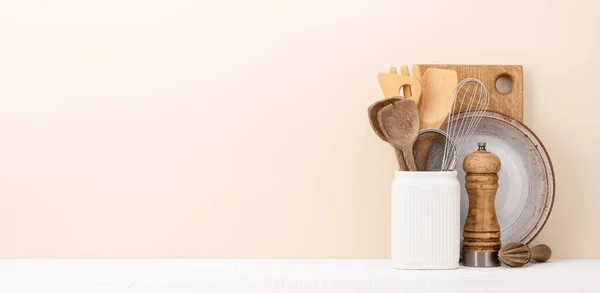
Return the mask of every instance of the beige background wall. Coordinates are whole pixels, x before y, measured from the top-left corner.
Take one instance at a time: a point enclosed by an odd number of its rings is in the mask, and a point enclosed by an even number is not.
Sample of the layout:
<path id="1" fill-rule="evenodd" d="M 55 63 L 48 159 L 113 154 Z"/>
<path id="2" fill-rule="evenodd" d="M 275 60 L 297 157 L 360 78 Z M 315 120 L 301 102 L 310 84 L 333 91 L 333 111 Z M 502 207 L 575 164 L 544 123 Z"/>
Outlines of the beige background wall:
<path id="1" fill-rule="evenodd" d="M 537 241 L 550 244 L 559 258 L 600 257 L 598 166 L 598 120 L 600 69 L 600 6 L 594 1 L 309 1 L 184 1 L 180 0 L 146 1 L 37 1 L 5 0 L 0 3 L 0 257 L 320 257 L 383 258 L 389 256 L 389 187 L 394 165 L 393 152 L 372 133 L 366 119 L 366 107 L 382 96 L 374 76 L 391 65 L 426 63 L 523 64 L 525 69 L 525 122 L 541 137 L 552 157 L 557 177 L 556 201 L 551 217 Z"/>

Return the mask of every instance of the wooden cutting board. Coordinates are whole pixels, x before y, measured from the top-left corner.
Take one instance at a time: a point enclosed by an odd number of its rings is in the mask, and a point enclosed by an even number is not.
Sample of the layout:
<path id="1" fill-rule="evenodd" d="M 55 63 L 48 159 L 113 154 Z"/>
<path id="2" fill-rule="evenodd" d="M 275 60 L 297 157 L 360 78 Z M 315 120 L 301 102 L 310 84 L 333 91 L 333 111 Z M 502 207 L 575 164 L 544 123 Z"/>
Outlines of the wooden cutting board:
<path id="1" fill-rule="evenodd" d="M 490 104 L 488 110 L 506 115 L 521 122 L 523 121 L 523 69 L 522 65 L 464 65 L 456 64 L 452 65 L 448 64 L 417 64 L 413 66 L 413 76 L 420 80 L 420 73 L 424 73 L 429 68 L 436 68 L 453 70 L 457 71 L 458 81 L 468 78 L 476 78 L 482 81 L 488 89 L 490 96 Z M 500 93 L 496 88 L 496 80 L 501 77 L 508 77 L 512 82 L 512 89 L 506 93 Z"/>

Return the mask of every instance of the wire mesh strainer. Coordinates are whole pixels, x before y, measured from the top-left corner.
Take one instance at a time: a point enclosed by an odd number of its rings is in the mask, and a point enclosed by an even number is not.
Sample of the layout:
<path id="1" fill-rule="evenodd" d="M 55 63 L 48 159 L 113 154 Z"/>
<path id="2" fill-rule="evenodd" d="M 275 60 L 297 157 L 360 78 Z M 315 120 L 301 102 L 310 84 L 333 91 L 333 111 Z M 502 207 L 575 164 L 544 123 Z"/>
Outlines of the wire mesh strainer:
<path id="1" fill-rule="evenodd" d="M 442 130 L 434 128 L 427 128 L 420 131 L 413 147 L 413 151 L 418 171 L 441 171 L 445 147 L 448 139 L 448 145 L 450 145 L 451 149 L 454 149 L 454 144 L 449 140 L 446 132 Z"/>

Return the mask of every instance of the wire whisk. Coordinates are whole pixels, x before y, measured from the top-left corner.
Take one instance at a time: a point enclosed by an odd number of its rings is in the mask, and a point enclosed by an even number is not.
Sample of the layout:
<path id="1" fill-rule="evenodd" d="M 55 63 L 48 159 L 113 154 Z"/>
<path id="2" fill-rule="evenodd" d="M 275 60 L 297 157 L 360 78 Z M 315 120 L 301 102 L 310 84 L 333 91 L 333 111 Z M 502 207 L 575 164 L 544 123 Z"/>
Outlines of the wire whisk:
<path id="1" fill-rule="evenodd" d="M 454 171 L 457 161 L 465 145 L 471 137 L 485 114 L 490 102 L 489 93 L 486 87 L 480 80 L 473 78 L 466 78 L 458 83 L 453 90 L 453 101 L 449 110 L 449 114 L 445 128 L 448 138 L 445 143 L 441 167 L 441 171 Z M 460 112 L 470 112 L 474 114 L 460 119 L 455 119 Z"/>

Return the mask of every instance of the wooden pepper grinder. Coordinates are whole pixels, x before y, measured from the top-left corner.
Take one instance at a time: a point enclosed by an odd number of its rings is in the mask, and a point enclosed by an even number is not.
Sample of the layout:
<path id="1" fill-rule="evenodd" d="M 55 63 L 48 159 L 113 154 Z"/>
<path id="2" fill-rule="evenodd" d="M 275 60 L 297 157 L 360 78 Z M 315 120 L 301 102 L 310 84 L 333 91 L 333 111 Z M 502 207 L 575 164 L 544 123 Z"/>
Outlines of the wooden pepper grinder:
<path id="1" fill-rule="evenodd" d="M 494 154 L 485 150 L 486 142 L 478 142 L 478 150 L 466 156 L 463 162 L 463 168 L 466 173 L 466 188 L 469 198 L 469 207 L 468 214 L 464 228 L 463 252 L 463 265 L 473 267 L 492 267 L 501 266 L 497 255 L 501 245 L 500 236 L 500 229 L 495 210 L 495 198 L 498 187 L 498 176 L 497 174 L 501 167 L 500 159 Z"/>

